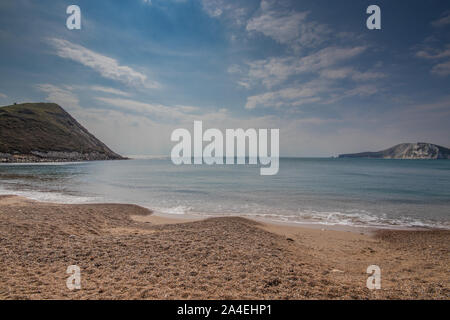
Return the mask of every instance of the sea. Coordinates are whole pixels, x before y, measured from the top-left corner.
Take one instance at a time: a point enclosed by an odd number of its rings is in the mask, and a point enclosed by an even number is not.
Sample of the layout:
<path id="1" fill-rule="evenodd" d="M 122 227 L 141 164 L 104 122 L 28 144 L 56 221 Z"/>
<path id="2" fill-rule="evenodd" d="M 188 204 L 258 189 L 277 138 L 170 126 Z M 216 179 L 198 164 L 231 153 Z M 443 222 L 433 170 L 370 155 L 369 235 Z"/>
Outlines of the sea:
<path id="1" fill-rule="evenodd" d="M 278 175 L 262 176 L 258 165 L 174 165 L 168 157 L 140 157 L 132 160 L 67 163 L 7 164 L 0 164 L 0 194 L 15 194 L 42 201 L 62 203 L 122 203 L 137 204 L 164 215 L 215 216 L 239 216 L 265 219 L 270 221 L 287 223 L 371 227 L 413 227 L 450 229 L 450 160 L 408 160 L 321 158 L 281 158 Z"/>

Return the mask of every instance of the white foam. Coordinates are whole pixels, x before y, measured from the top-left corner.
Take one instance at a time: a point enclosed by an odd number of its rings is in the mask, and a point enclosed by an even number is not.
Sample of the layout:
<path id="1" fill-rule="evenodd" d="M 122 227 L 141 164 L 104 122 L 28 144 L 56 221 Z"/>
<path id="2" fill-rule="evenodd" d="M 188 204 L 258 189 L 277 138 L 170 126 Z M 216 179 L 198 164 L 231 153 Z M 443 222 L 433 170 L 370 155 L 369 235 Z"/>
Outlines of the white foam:
<path id="1" fill-rule="evenodd" d="M 183 206 L 175 206 L 177 207 L 161 208 L 153 208 L 154 211 L 157 212 L 165 214 L 182 215 L 187 214 L 192 209 L 191 207 Z"/>
<path id="2" fill-rule="evenodd" d="M 183 205 L 162 207 L 155 207 L 150 204 L 134 203 L 151 209 L 157 213 L 173 215 L 193 215 L 206 217 L 223 216 L 237 216 L 262 218 L 269 221 L 302 224 L 312 224 L 332 226 L 346 226 L 369 227 L 387 228 L 410 227 L 435 228 L 450 229 L 450 224 L 442 222 L 430 221 L 405 217 L 388 218 L 385 214 L 374 214 L 364 210 L 350 210 L 349 212 L 309 210 L 287 211 L 271 208 L 254 208 L 249 212 L 246 206 L 232 208 L 232 211 L 223 211 L 223 207 L 229 209 L 231 207 L 219 205 L 215 210 L 195 208 L 187 205 Z M 102 197 L 70 195 L 59 192 L 49 192 L 26 190 L 25 191 L 0 188 L 0 195 L 12 194 L 43 202 L 75 204 L 106 202 L 117 202 L 117 200 L 106 199 Z"/>
<path id="3" fill-rule="evenodd" d="M 44 202 L 60 203 L 69 204 L 75 204 L 92 203 L 99 202 L 101 199 L 97 197 L 77 196 L 64 194 L 57 192 L 26 191 L 0 189 L 0 195 L 15 195 L 25 197 L 34 200 Z"/>
<path id="4" fill-rule="evenodd" d="M 410 227 L 433 228 L 450 229 L 450 225 L 433 221 L 426 221 L 404 217 L 393 219 L 388 218 L 383 214 L 378 216 L 370 213 L 364 210 L 359 211 L 355 210 L 351 212 L 342 212 L 334 211 L 330 212 L 324 211 L 305 210 L 301 212 L 297 212 L 276 214 L 272 213 L 275 209 L 271 209 L 271 213 L 257 212 L 214 212 L 203 213 L 200 211 L 194 211 L 189 207 L 181 206 L 177 207 L 162 209 L 158 209 L 157 212 L 172 214 L 185 214 L 209 217 L 213 216 L 238 216 L 260 218 L 269 221 L 276 222 L 300 224 L 311 224 L 331 226 L 371 227 L 382 228 L 397 228 Z"/>

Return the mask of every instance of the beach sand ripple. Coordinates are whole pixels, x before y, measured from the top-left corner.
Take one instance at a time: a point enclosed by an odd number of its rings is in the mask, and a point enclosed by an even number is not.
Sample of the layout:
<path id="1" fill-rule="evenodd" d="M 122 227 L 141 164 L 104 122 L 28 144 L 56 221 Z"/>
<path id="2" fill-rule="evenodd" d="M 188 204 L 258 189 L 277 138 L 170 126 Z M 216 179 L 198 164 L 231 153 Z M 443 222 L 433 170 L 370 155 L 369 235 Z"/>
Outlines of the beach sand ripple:
<path id="1" fill-rule="evenodd" d="M 448 277 L 450 231 L 385 231 L 373 236 L 350 232 L 272 225 L 237 217 L 213 218 L 197 221 L 177 221 L 153 216 L 151 211 L 135 205 L 104 204 L 64 205 L 37 202 L 14 196 L 1 196 L 0 201 L 0 299 L 381 299 L 448 299 L 450 295 Z M 366 267 L 372 264 L 380 265 L 382 272 L 382 290 L 371 291 L 366 288 Z M 81 269 L 81 290 L 69 291 L 66 286 L 66 270 L 68 265 L 78 265 Z"/>

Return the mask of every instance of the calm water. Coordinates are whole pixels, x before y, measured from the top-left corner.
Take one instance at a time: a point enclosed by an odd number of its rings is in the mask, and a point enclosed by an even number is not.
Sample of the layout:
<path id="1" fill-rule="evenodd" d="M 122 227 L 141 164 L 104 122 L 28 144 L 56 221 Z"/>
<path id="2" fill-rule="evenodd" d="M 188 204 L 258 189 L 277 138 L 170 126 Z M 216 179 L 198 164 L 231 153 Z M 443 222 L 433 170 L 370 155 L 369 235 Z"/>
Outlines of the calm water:
<path id="1" fill-rule="evenodd" d="M 280 221 L 351 225 L 378 225 L 437 226 L 450 228 L 450 160 L 393 160 L 285 158 L 280 160 L 280 170 L 277 176 L 259 176 L 259 167 L 246 165 L 218 166 L 174 166 L 169 159 L 155 158 L 151 159 L 60 164 L 12 165 L 0 164 L 0 194 L 17 194 L 44 201 L 71 203 L 102 202 L 135 203 L 168 214 L 232 215 L 257 216 Z"/>

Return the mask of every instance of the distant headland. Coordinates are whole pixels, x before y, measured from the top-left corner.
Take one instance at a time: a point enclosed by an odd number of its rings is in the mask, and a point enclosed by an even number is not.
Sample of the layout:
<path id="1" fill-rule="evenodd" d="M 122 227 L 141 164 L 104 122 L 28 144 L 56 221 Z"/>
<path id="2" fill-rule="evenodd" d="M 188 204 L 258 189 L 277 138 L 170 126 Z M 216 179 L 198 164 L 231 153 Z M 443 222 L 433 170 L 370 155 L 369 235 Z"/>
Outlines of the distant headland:
<path id="1" fill-rule="evenodd" d="M 110 149 L 81 125 L 59 105 L 52 103 L 23 103 L 0 107 L 0 162 L 51 162 L 126 159 Z"/>
<path id="2" fill-rule="evenodd" d="M 450 159 L 450 149 L 437 145 L 429 143 L 419 142 L 417 143 L 403 143 L 381 151 L 373 152 L 365 152 L 349 154 L 343 154 L 339 155 L 339 158 L 367 158 L 390 159 Z"/>

